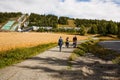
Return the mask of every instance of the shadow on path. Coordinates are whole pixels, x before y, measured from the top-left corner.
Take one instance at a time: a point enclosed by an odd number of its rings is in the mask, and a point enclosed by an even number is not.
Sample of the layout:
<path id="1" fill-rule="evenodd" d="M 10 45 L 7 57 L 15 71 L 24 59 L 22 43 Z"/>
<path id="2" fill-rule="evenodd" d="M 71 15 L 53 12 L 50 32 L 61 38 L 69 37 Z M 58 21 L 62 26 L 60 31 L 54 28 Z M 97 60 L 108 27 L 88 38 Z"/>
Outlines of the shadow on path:
<path id="1" fill-rule="evenodd" d="M 53 73 L 50 76 L 57 78 L 59 78 L 63 80 L 120 80 L 120 66 L 113 64 L 103 64 L 97 61 L 96 61 L 92 63 L 86 62 L 81 60 L 77 61 L 75 61 L 71 62 L 71 66 L 72 66 L 71 68 L 61 69 L 55 69 L 54 70 L 54 66 L 58 65 L 56 66 L 67 66 L 69 65 L 69 61 L 67 60 L 65 60 L 53 57 L 43 58 L 35 57 L 30 59 L 44 62 L 44 64 L 47 64 L 53 66 L 53 67 L 43 66 L 39 65 L 35 66 L 20 66 L 18 67 L 25 68 L 39 71 L 39 73 L 47 73 L 45 74 L 49 73 Z"/>

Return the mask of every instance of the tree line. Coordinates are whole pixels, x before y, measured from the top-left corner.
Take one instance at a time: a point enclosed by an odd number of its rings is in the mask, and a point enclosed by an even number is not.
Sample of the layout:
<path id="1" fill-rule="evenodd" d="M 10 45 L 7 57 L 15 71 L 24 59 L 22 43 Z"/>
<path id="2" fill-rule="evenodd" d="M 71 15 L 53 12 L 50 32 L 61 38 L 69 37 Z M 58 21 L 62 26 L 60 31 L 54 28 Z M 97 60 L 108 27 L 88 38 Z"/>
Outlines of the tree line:
<path id="1" fill-rule="evenodd" d="M 19 16 L 23 14 L 20 12 L 3 12 L 5 13 L 1 12 L 0 13 L 0 23 L 3 23 L 11 18 L 14 18 Z"/>
<path id="2" fill-rule="evenodd" d="M 40 26 L 44 27 L 42 26 L 46 27 L 51 26 L 49 27 L 57 28 L 58 24 L 68 24 L 67 19 L 68 21 L 68 17 L 66 17 L 62 16 L 58 18 L 58 16 L 50 14 L 46 15 L 42 15 L 33 13 L 31 13 L 29 18 L 29 22 L 30 22 L 29 26 Z"/>
<path id="3" fill-rule="evenodd" d="M 95 20 L 81 19 L 75 19 L 75 23 L 77 27 L 81 27 L 81 35 L 85 35 L 86 33 L 95 34 L 107 35 L 110 34 L 117 35 L 118 34 L 119 36 L 120 32 L 120 29 L 119 31 L 120 26 L 120 22 L 109 21 L 103 20 Z"/>
<path id="4" fill-rule="evenodd" d="M 81 35 L 85 35 L 86 33 L 95 34 L 107 35 L 108 34 L 120 35 L 120 28 L 119 30 L 120 26 L 120 22 L 115 22 L 111 20 L 112 21 L 100 20 L 84 19 L 74 19 L 74 18 L 72 19 L 76 22 L 74 22 L 76 26 L 76 27 L 80 27 L 81 28 L 80 33 Z M 59 16 L 49 14 L 47 15 L 43 15 L 32 13 L 31 14 L 29 18 L 30 23 L 29 26 L 42 26 L 47 27 L 45 26 L 49 27 L 48 26 L 55 28 L 57 28 L 58 24 L 62 24 L 64 25 L 68 24 L 67 20 L 71 18 L 63 16 L 57 17 Z M 60 29 L 59 31 L 61 31 Z M 64 31 L 63 29 L 62 31 Z"/>
<path id="5" fill-rule="evenodd" d="M 79 32 L 81 35 L 85 35 L 86 33 L 95 34 L 99 34 L 104 35 L 111 34 L 118 35 L 120 38 L 120 22 L 108 21 L 104 20 L 100 20 L 84 19 L 77 19 L 79 18 L 75 19 L 73 17 L 74 22 L 76 26 L 76 27 L 80 27 L 81 28 Z M 33 26 L 46 27 L 50 27 L 48 26 L 55 28 L 57 28 L 58 24 L 67 25 L 68 23 L 68 19 L 70 19 L 69 17 L 63 16 L 58 17 L 58 16 L 50 14 L 46 15 L 45 14 L 43 15 L 38 14 L 34 13 L 31 13 L 29 17 L 29 26 Z M 0 23 L 2 23 L 10 19 L 11 18 L 12 18 L 22 15 L 22 13 L 20 12 L 15 13 L 15 12 L 8 13 L 6 12 L 4 13 L 0 12 Z M 63 30 L 58 30 L 61 31 L 65 31 Z"/>

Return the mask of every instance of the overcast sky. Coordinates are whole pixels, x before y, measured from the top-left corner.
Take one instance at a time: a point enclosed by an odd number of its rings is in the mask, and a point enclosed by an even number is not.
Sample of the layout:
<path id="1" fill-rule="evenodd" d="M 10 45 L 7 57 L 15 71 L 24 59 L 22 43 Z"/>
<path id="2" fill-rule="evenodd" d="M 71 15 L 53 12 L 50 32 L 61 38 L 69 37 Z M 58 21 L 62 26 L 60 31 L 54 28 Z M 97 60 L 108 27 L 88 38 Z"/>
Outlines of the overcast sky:
<path id="1" fill-rule="evenodd" d="M 41 14 L 53 14 L 59 16 L 66 16 L 74 18 L 80 18 L 84 19 L 82 18 L 89 19 L 104 19 L 108 20 L 119 21 L 120 23 L 120 0 L 0 0 L 0 12 L 15 12 L 32 13 L 30 12 Z"/>

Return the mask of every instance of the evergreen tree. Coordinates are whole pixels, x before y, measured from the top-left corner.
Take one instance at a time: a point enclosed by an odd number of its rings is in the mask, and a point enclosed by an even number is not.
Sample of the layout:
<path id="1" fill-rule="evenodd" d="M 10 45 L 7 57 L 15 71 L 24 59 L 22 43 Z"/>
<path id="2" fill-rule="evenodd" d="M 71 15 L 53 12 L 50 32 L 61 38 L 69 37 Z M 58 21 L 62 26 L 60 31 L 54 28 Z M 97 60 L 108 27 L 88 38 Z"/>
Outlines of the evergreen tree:
<path id="1" fill-rule="evenodd" d="M 101 25 L 100 23 L 98 27 L 99 33 L 100 34 L 105 36 L 106 35 L 107 35 L 108 30 L 107 32 L 107 26 L 106 22 L 101 22 Z"/>
<path id="2" fill-rule="evenodd" d="M 54 15 L 49 14 L 47 15 L 41 15 L 33 13 L 32 12 L 29 18 L 30 23 L 29 26 L 37 26 L 42 27 L 40 26 L 44 27 L 42 26 L 46 27 L 50 27 L 48 26 L 55 28 L 57 27 L 58 21 L 58 17 Z"/>
<path id="3" fill-rule="evenodd" d="M 80 30 L 80 35 L 85 35 L 86 33 L 85 26 L 83 25 L 81 25 Z"/>
<path id="4" fill-rule="evenodd" d="M 118 23 L 118 38 L 120 38 L 120 23 Z"/>
<path id="5" fill-rule="evenodd" d="M 60 18 L 59 16 L 58 22 L 59 24 L 63 24 L 64 25 L 68 24 L 68 19 L 70 18 L 62 16 Z"/>
<path id="6" fill-rule="evenodd" d="M 98 29 L 96 25 L 94 24 L 93 24 L 90 30 L 90 33 L 95 34 L 99 33 L 98 32 Z"/>
<path id="7" fill-rule="evenodd" d="M 118 32 L 118 28 L 117 24 L 111 21 L 110 21 L 107 26 L 108 34 L 117 34 Z"/>

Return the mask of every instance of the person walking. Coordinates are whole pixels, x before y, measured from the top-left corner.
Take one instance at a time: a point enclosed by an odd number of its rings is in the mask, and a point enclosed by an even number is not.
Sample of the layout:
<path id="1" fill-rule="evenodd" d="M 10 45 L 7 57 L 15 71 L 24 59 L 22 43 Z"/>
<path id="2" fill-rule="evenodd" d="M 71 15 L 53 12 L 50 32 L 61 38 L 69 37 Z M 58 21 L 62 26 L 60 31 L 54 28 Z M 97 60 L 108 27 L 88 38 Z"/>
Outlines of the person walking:
<path id="1" fill-rule="evenodd" d="M 58 41 L 59 51 L 61 52 L 62 47 L 63 43 L 63 40 L 61 36 L 60 37 Z"/>
<path id="2" fill-rule="evenodd" d="M 77 37 L 75 35 L 73 38 L 73 48 L 76 48 L 77 44 Z"/>
<path id="3" fill-rule="evenodd" d="M 68 38 L 67 36 L 66 41 L 65 43 L 67 48 L 69 47 L 69 36 Z"/>

